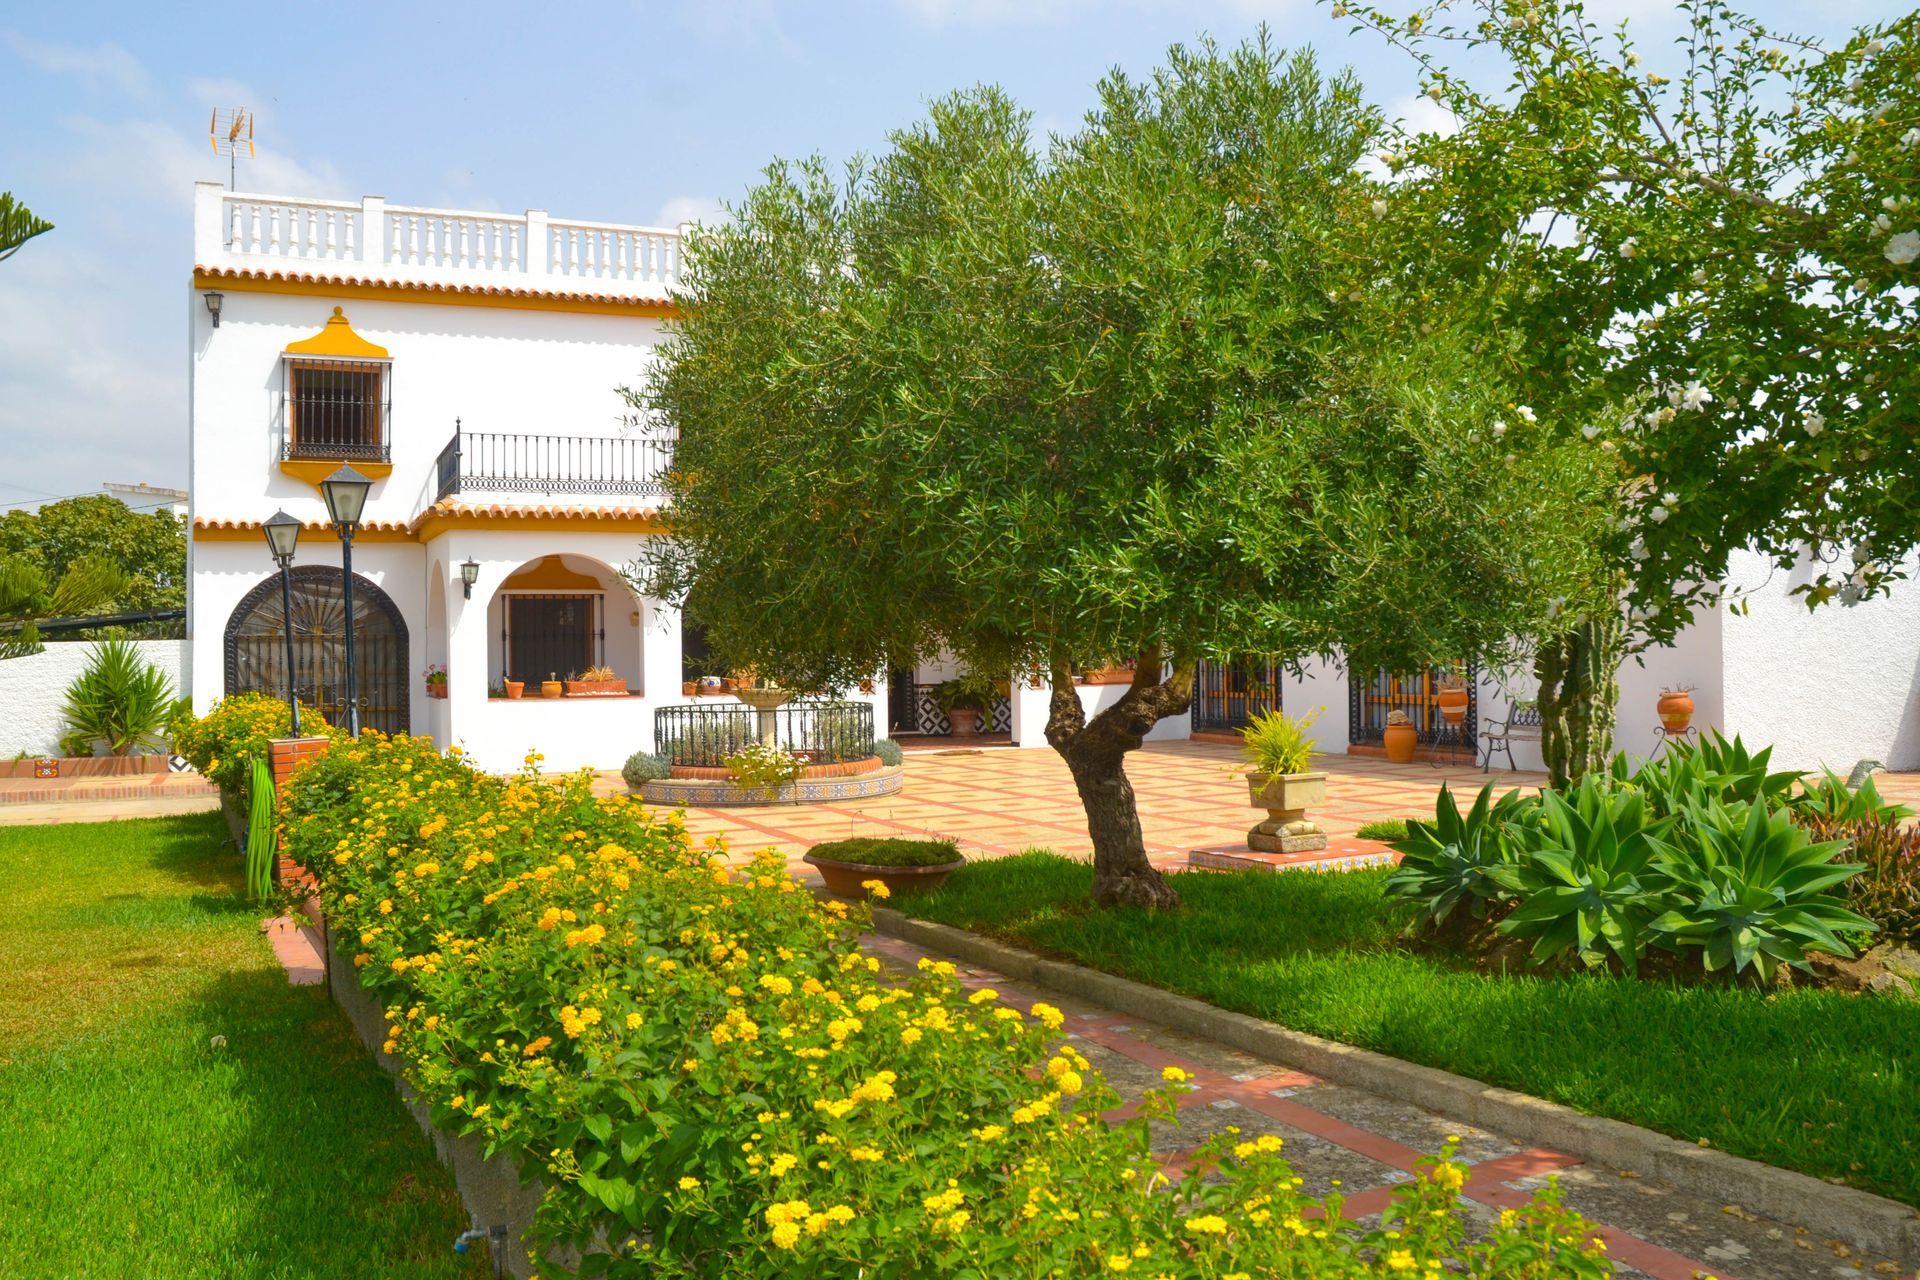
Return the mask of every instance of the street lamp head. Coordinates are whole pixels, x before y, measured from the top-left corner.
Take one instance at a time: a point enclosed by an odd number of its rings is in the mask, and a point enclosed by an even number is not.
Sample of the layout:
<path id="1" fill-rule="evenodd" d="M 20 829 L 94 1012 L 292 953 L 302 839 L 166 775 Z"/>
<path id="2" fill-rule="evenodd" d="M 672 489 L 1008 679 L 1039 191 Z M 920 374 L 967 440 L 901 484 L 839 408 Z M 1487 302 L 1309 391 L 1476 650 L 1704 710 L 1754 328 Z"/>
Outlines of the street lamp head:
<path id="1" fill-rule="evenodd" d="M 474 585 L 477 583 L 480 567 L 477 561 L 470 558 L 460 565 L 460 573 L 464 591 L 464 598 L 470 599 Z"/>
<path id="2" fill-rule="evenodd" d="M 295 553 L 301 526 L 297 519 L 280 510 L 264 522 L 263 531 L 274 560 L 283 567 L 290 564 Z"/>
<path id="3" fill-rule="evenodd" d="M 323 481 L 320 486 L 332 524 L 340 531 L 343 537 L 350 537 L 360 522 L 372 480 L 348 465 L 344 465 Z"/>
<path id="4" fill-rule="evenodd" d="M 211 318 L 212 326 L 215 330 L 219 327 L 223 304 L 224 296 L 221 292 L 214 290 L 203 294 L 204 301 Z"/>

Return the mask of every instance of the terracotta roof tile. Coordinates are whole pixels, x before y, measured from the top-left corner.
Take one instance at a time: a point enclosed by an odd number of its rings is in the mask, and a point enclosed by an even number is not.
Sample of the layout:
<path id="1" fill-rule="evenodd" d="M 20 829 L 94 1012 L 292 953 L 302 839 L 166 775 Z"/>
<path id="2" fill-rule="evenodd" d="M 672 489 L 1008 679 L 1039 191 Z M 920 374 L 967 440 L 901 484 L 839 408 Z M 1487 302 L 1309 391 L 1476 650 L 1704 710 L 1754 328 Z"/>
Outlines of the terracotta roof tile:
<path id="1" fill-rule="evenodd" d="M 354 275 L 343 272 L 281 269 L 215 267 L 196 265 L 194 271 L 212 278 L 243 279 L 290 283 L 336 284 L 437 293 L 452 293 L 502 297 L 533 298 L 602 304 L 669 305 L 674 301 L 663 287 L 652 293 L 599 293 L 550 288 L 518 288 L 464 283 L 432 282 Z"/>
<path id="2" fill-rule="evenodd" d="M 193 520 L 195 530 L 224 530 L 257 531 L 262 528 L 263 521 L 258 519 L 235 519 L 199 516 Z M 379 532 L 407 532 L 411 527 L 408 522 L 391 520 L 363 520 L 359 527 L 360 531 Z M 302 521 L 302 533 L 326 531 L 332 529 L 328 521 Z"/>
<path id="3" fill-rule="evenodd" d="M 580 518 L 626 520 L 636 523 L 650 523 L 660 518 L 660 511 L 654 507 L 566 505 L 548 504 L 472 504 L 453 499 L 442 499 L 431 505 L 413 521 L 411 527 L 416 529 L 427 520 L 442 517 L 473 516 L 505 520 L 529 520 L 559 518 Z"/>

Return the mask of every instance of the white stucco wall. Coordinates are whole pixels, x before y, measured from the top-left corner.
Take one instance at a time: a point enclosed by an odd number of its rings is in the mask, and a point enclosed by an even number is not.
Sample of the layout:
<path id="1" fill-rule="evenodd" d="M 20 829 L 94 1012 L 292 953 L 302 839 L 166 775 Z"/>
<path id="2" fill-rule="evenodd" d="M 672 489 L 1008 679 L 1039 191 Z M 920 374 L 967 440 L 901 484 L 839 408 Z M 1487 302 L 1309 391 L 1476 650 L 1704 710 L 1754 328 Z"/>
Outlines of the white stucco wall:
<path id="1" fill-rule="evenodd" d="M 1805 561 L 1790 570 L 1773 570 L 1760 557 L 1748 555 L 1737 559 L 1730 580 L 1747 590 L 1747 613 L 1725 618 L 1727 661 L 1727 723 L 1751 745 L 1772 744 L 1775 766 L 1805 769 L 1830 767 L 1844 775 L 1861 758 L 1878 759 L 1891 769 L 1920 769 L 1920 583 L 1898 583 L 1891 596 L 1849 607 L 1829 603 L 1811 611 L 1791 591 L 1814 577 L 1814 567 Z"/>
<path id="2" fill-rule="evenodd" d="M 0 662 L 0 759 L 21 755 L 59 755 L 58 740 L 67 730 L 63 710 L 67 690 L 88 665 L 95 645 L 85 641 L 49 642 L 42 653 Z M 134 642 L 145 660 L 160 668 L 174 683 L 175 693 L 186 692 L 185 679 L 189 670 L 189 643 L 184 640 L 147 640 Z"/>

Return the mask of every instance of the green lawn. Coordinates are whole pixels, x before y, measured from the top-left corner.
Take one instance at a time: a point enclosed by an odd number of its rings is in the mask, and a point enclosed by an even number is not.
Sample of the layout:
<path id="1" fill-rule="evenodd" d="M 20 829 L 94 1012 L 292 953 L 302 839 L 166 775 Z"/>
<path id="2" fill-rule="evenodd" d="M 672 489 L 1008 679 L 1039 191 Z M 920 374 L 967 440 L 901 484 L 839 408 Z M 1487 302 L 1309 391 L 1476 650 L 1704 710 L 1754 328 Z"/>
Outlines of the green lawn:
<path id="1" fill-rule="evenodd" d="M 1037 852 L 968 866 L 932 895 L 893 902 L 911 914 L 978 931 L 1316 1034 L 1441 1068 L 1695 1141 L 1920 1204 L 1920 1003 L 1793 990 L 1770 995 L 1715 986 L 1684 987 L 1602 977 L 1493 978 L 1400 947 L 1380 890 L 1387 872 L 1187 875 L 1177 881 L 1185 906 L 1173 914 L 1090 909 L 1090 867 Z"/>
<path id="2" fill-rule="evenodd" d="M 467 1224 L 447 1172 L 322 987 L 290 988 L 240 891 L 240 866 L 217 814 L 103 824 L 0 828 L 0 1212 L 0 1277 L 37 1277 L 447 1277 L 491 1274 L 479 1254 L 456 1259 L 451 1242 Z"/>

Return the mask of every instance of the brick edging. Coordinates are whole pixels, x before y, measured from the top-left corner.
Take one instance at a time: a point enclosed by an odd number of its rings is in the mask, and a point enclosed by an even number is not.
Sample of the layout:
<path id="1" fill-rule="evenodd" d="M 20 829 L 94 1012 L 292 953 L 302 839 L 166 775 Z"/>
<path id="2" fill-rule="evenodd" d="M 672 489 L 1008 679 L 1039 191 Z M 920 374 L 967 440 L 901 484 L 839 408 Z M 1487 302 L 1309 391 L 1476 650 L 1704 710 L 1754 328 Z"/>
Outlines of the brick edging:
<path id="1" fill-rule="evenodd" d="M 1680 1140 L 1621 1121 L 1587 1115 L 1564 1105 L 1302 1032 L 1079 965 L 1053 960 L 965 930 L 910 918 L 891 908 L 873 909 L 875 930 L 1026 982 L 1042 985 L 1291 1066 L 1332 1082 L 1367 1089 L 1507 1135 L 1662 1180 L 1715 1203 L 1736 1203 L 1744 1208 L 1890 1258 L 1907 1267 L 1920 1266 L 1920 1212 L 1891 1199 Z"/>

